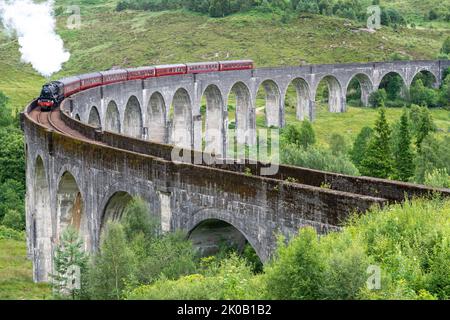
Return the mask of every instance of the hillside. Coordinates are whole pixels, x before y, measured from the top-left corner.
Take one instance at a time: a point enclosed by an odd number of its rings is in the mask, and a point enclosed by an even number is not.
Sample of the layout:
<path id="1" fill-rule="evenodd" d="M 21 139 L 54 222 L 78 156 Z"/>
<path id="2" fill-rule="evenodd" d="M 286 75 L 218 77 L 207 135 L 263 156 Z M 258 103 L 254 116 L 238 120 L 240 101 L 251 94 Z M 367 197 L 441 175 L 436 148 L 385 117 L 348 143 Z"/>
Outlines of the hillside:
<path id="1" fill-rule="evenodd" d="M 319 63 L 387 60 L 392 53 L 399 53 L 415 59 L 430 59 L 436 57 L 446 36 L 450 35 L 450 28 L 445 30 L 425 29 L 400 29 L 396 31 L 386 27 L 374 34 L 361 30 L 362 25 L 356 22 L 338 18 L 302 14 L 284 25 L 279 16 L 254 12 L 233 15 L 225 18 L 213 18 L 184 11 L 160 12 L 115 11 L 116 1 L 106 0 L 85 0 L 81 2 L 81 29 L 69 30 L 66 25 L 68 17 L 66 7 L 70 2 L 66 0 L 57 0 L 55 11 L 58 15 L 57 31 L 62 37 L 72 56 L 61 72 L 53 77 L 109 68 L 113 66 L 129 66 L 186 61 L 228 59 L 248 57 L 254 59 L 258 66 L 294 65 L 303 63 Z M 36 74 L 29 66 L 21 64 L 18 52 L 18 41 L 0 34 L 0 90 L 11 96 L 14 107 L 20 107 L 35 95 L 44 79 Z"/>

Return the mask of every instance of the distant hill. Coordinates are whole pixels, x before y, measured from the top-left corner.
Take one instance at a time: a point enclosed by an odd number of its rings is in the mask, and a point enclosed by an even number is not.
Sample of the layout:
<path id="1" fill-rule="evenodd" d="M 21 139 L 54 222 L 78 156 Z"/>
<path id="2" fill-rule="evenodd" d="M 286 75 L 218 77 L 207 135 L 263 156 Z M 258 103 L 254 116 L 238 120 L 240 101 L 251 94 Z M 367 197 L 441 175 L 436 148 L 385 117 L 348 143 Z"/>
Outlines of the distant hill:
<path id="1" fill-rule="evenodd" d="M 209 60 L 248 58 L 255 60 L 257 66 L 295 65 L 311 63 L 356 62 L 387 60 L 395 53 L 414 59 L 432 59 L 437 56 L 444 40 L 450 33 L 450 23 L 444 25 L 444 29 L 419 28 L 420 29 L 384 27 L 375 33 L 367 32 L 363 23 L 332 17 L 307 14 L 300 14 L 286 23 L 280 16 L 252 11 L 233 15 L 223 18 L 212 18 L 182 10 L 165 12 L 131 11 L 115 12 L 117 0 L 81 0 L 81 28 L 72 30 L 67 28 L 67 20 L 69 16 L 65 9 L 73 2 L 66 0 L 57 0 L 56 4 L 57 22 L 57 30 L 64 40 L 66 48 L 71 52 L 71 60 L 64 65 L 63 70 L 52 78 L 67 75 L 120 66 L 124 67 L 151 64 Z M 21 64 L 17 40 L 13 40 L 0 33 L 0 89 L 10 95 L 14 92 L 13 102 L 14 106 L 21 106 L 35 94 L 44 79 L 36 74 L 29 65 Z M 406 1 L 381 1 L 406 9 Z M 437 5 L 441 2 L 427 0 Z M 425 6 L 417 6 L 425 11 Z M 28 88 L 32 90 L 30 95 Z"/>

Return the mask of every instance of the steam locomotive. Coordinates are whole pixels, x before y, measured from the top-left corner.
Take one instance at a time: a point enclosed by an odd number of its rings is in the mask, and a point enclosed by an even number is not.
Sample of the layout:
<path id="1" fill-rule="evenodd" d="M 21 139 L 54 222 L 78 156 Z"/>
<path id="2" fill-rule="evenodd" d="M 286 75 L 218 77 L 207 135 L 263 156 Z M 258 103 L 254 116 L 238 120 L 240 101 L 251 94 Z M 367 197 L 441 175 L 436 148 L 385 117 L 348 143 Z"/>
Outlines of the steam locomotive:
<path id="1" fill-rule="evenodd" d="M 205 62 L 182 64 L 153 66 L 125 69 L 112 70 L 86 74 L 78 76 L 70 77 L 48 83 L 43 86 L 37 104 L 43 110 L 48 111 L 59 106 L 63 99 L 73 94 L 90 88 L 124 81 L 145 79 L 155 77 L 216 72 L 253 69 L 254 65 L 252 60 L 239 60 L 237 61 Z"/>

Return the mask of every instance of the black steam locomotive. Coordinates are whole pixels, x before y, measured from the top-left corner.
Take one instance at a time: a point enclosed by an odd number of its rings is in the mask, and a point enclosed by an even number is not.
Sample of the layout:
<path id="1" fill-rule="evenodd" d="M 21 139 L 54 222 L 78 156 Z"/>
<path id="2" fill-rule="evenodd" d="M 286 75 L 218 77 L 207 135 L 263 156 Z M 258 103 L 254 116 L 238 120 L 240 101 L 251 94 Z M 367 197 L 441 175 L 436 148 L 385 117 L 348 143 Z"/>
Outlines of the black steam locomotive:
<path id="1" fill-rule="evenodd" d="M 38 101 L 38 106 L 40 106 L 41 110 L 45 110 L 47 111 L 51 110 L 53 106 L 58 106 L 64 98 L 63 85 L 60 81 L 54 81 L 49 83 L 48 83 L 43 86 Z"/>

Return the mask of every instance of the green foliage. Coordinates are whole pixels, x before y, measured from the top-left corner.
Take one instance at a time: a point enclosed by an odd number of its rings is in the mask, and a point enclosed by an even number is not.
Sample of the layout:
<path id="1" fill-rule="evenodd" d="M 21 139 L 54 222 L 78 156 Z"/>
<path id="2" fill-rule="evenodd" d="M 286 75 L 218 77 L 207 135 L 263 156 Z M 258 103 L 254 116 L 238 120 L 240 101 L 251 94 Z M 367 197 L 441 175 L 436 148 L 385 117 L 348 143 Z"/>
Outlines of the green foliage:
<path id="1" fill-rule="evenodd" d="M 372 137 L 373 131 L 373 129 L 369 127 L 363 127 L 358 135 L 355 140 L 353 146 L 352 150 L 350 152 L 350 156 L 352 161 L 358 169 L 359 170 L 361 170 L 361 164 L 364 158 L 368 148 L 369 143 Z"/>
<path id="2" fill-rule="evenodd" d="M 448 36 L 445 40 L 442 46 L 441 52 L 444 54 L 449 55 L 450 53 L 450 36 Z"/>
<path id="3" fill-rule="evenodd" d="M 18 231 L 15 229 L 13 229 L 3 225 L 0 225 L 0 240 L 6 240 L 4 239 L 11 240 L 21 241 L 25 240 L 25 235 L 23 231 Z"/>
<path id="4" fill-rule="evenodd" d="M 316 139 L 314 130 L 311 124 L 308 120 L 304 120 L 299 127 L 292 125 L 288 125 L 286 129 L 286 134 L 284 137 L 284 130 L 283 133 L 283 139 L 288 143 L 292 143 L 302 148 L 308 148 L 316 143 Z"/>
<path id="5" fill-rule="evenodd" d="M 131 241 L 136 237 L 140 235 L 143 235 L 147 241 L 148 241 L 159 236 L 161 232 L 160 229 L 160 221 L 154 217 L 150 215 L 150 211 L 147 203 L 140 198 L 133 198 L 131 202 L 126 206 L 122 219 L 122 223 L 126 235 L 128 240 Z"/>
<path id="6" fill-rule="evenodd" d="M 402 78 L 399 74 L 392 72 L 384 76 L 379 86 L 380 89 L 385 89 L 387 95 L 387 99 L 394 101 L 400 98 L 405 85 Z"/>
<path id="7" fill-rule="evenodd" d="M 430 172 L 425 173 L 425 181 L 424 183 L 429 186 L 439 188 L 450 188 L 450 175 L 447 170 L 447 168 L 442 168 L 444 169 L 434 169 Z"/>
<path id="8" fill-rule="evenodd" d="M 410 88 L 410 101 L 415 104 L 420 105 L 432 107 L 437 107 L 439 99 L 438 91 L 434 89 L 427 87 L 423 84 L 423 80 L 419 79 L 412 84 Z"/>
<path id="9" fill-rule="evenodd" d="M 348 154 L 348 147 L 347 142 L 343 136 L 337 133 L 333 133 L 330 138 L 329 142 L 330 148 L 331 153 L 336 156 Z"/>
<path id="10" fill-rule="evenodd" d="M 15 180 L 10 179 L 0 184 L 0 222 L 4 219 L 7 214 L 12 215 L 11 211 L 16 211 L 22 216 L 21 220 L 16 220 L 20 225 L 20 221 L 24 221 L 24 199 L 25 189 L 23 184 Z M 17 230 L 23 230 L 22 228 Z"/>
<path id="11" fill-rule="evenodd" d="M 359 173 L 357 169 L 346 155 L 335 155 L 329 150 L 317 147 L 311 147 L 306 149 L 300 148 L 294 144 L 289 144 L 284 146 L 281 152 L 281 162 L 285 164 L 332 172 L 353 175 L 358 175 Z"/>
<path id="12" fill-rule="evenodd" d="M 450 227 L 448 223 L 450 216 L 450 201 L 435 200 L 417 200 L 399 205 L 394 205 L 383 210 L 373 209 L 363 216 L 354 216 L 340 232 L 319 237 L 312 228 L 303 229 L 286 245 L 280 242 L 276 257 L 266 268 L 268 298 L 282 299 L 448 299 L 450 292 L 450 261 L 449 248 Z M 365 284 L 369 276 L 366 271 L 370 265 L 378 266 L 381 270 L 381 288 L 377 290 L 369 290 Z"/>
<path id="13" fill-rule="evenodd" d="M 434 124 L 432 116 L 428 108 L 424 107 L 420 107 L 413 105 L 411 107 L 410 116 L 412 124 L 412 132 L 415 138 L 416 146 L 419 151 L 421 150 L 421 146 L 423 141 L 428 135 L 436 130 L 435 124 Z"/>
<path id="14" fill-rule="evenodd" d="M 8 209 L 5 214 L 1 222 L 1 224 L 9 228 L 16 230 L 25 230 L 25 218 L 23 212 L 20 211 L 15 209 Z"/>
<path id="15" fill-rule="evenodd" d="M 126 285 L 127 277 L 133 272 L 134 262 L 134 257 L 133 253 L 127 245 L 127 241 L 125 233 L 122 226 L 116 222 L 109 222 L 102 236 L 100 250 L 93 258 L 92 264 L 89 269 L 89 294 L 92 299 L 108 299 L 117 300 L 121 298 Z"/>
<path id="16" fill-rule="evenodd" d="M 385 112 L 385 108 L 381 108 L 379 112 L 379 117 L 376 122 L 374 131 L 364 158 L 361 162 L 361 174 L 381 178 L 387 178 L 391 176 L 393 172 L 393 158 L 391 148 L 390 149 L 391 130 L 387 122 Z"/>
<path id="17" fill-rule="evenodd" d="M 383 105 L 386 102 L 387 98 L 387 94 L 385 89 L 380 89 L 373 92 L 369 95 L 369 102 L 370 106 L 375 107 L 379 107 Z"/>
<path id="18" fill-rule="evenodd" d="M 54 266 L 56 273 L 52 277 L 52 283 L 55 297 L 57 298 L 84 299 L 87 297 L 87 278 L 88 256 L 84 249 L 83 243 L 76 230 L 69 226 L 62 234 L 60 242 L 56 248 L 54 256 Z"/>
<path id="19" fill-rule="evenodd" d="M 267 288 L 272 298 L 285 300 L 292 299 L 320 299 L 319 293 L 324 281 L 324 272 L 326 265 L 322 258 L 322 254 L 317 234 L 313 229 L 308 227 L 300 230 L 298 235 L 287 245 L 283 244 L 284 239 L 279 239 L 276 260 L 266 268 L 267 282 Z"/>
<path id="20" fill-rule="evenodd" d="M 250 266 L 241 258 L 233 253 L 229 258 L 222 260 L 217 264 L 213 263 L 201 274 L 194 274 L 182 277 L 177 280 L 168 280 L 163 278 L 151 285 L 143 285 L 129 292 L 126 297 L 127 299 L 172 300 L 204 300 L 257 299 L 262 296 L 263 288 L 263 283 L 260 276 L 254 276 Z"/>
<path id="21" fill-rule="evenodd" d="M 428 135 L 421 144 L 421 148 L 417 155 L 416 162 L 415 180 L 419 183 L 425 183 L 425 177 L 435 169 L 445 169 L 450 173 L 450 137 L 446 136 L 442 138 L 439 138 L 434 135 Z"/>
<path id="22" fill-rule="evenodd" d="M 395 137 L 396 144 L 394 147 L 394 158 L 395 178 L 404 181 L 408 181 L 414 174 L 414 155 L 412 149 L 412 145 L 409 120 L 408 113 L 407 109 L 405 109 L 400 119 L 399 125 L 399 129 L 397 133 L 399 137 Z"/>

